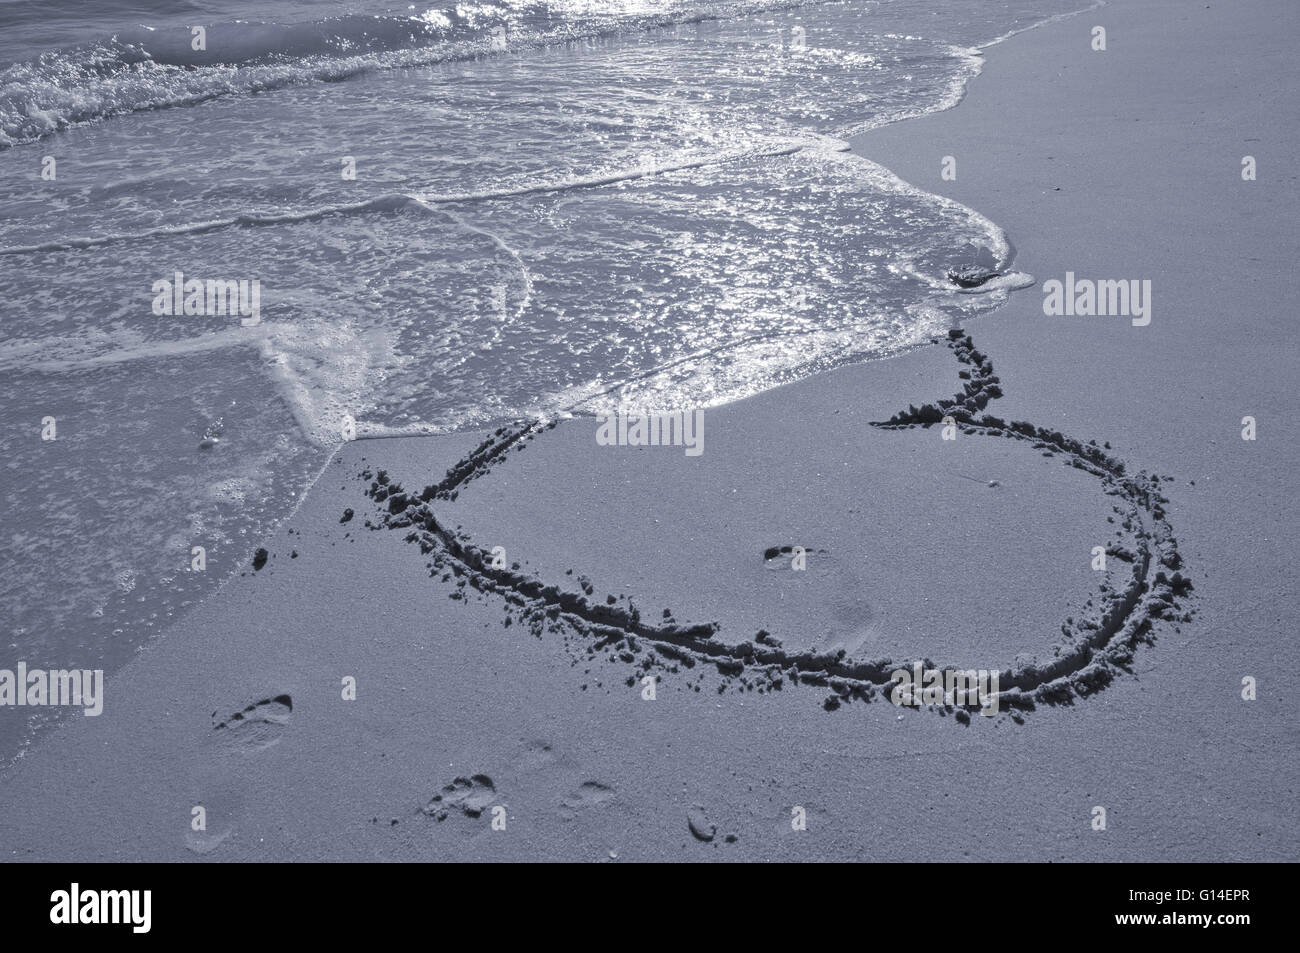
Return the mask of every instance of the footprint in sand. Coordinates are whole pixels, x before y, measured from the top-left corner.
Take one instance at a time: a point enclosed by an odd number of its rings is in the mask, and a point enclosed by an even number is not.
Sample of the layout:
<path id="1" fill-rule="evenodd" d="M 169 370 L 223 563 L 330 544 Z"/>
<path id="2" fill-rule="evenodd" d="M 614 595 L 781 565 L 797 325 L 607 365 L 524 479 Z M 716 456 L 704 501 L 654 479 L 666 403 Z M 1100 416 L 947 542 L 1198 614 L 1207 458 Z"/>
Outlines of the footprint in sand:
<path id="1" fill-rule="evenodd" d="M 205 761 L 197 769 L 193 778 L 191 810 L 177 819 L 185 824 L 184 845 L 189 852 L 201 855 L 211 854 L 231 837 L 247 806 L 246 787 L 236 779 L 241 772 L 230 770 L 232 761 L 242 760 L 237 757 Z"/>
<path id="2" fill-rule="evenodd" d="M 233 832 L 229 827 L 218 832 L 213 833 L 188 831 L 185 838 L 186 847 L 193 852 L 202 855 L 206 855 L 217 849 Z"/>
<path id="3" fill-rule="evenodd" d="M 532 771 L 547 767 L 554 764 L 558 757 L 551 744 L 539 739 L 524 741 L 522 755 L 517 759 L 519 768 L 526 771 Z"/>
<path id="4" fill-rule="evenodd" d="M 573 792 L 562 799 L 561 804 L 561 814 L 567 819 L 571 819 L 580 811 L 601 806 L 615 798 L 616 794 L 615 790 L 609 786 L 596 781 L 587 781 L 582 784 Z"/>
<path id="5" fill-rule="evenodd" d="M 446 819 L 453 811 L 472 818 L 477 818 L 497 800 L 497 794 L 493 781 L 487 775 L 477 774 L 470 777 L 458 777 L 443 788 L 442 792 L 434 796 L 422 810 L 422 813 L 440 822 Z"/>
<path id="6" fill-rule="evenodd" d="M 827 550 L 805 545 L 781 545 L 768 547 L 763 553 L 764 567 L 769 570 L 776 571 L 806 570 L 812 562 L 823 565 L 829 554 Z"/>
<path id="7" fill-rule="evenodd" d="M 278 742 L 289 722 L 292 710 L 292 699 L 287 693 L 251 704 L 215 725 L 214 730 L 222 733 L 222 740 L 232 749 L 250 753 L 270 747 Z"/>
<path id="8" fill-rule="evenodd" d="M 203 856 L 217 850 L 235 831 L 238 820 L 244 815 L 245 795 L 256 789 L 256 778 L 260 772 L 256 762 L 245 757 L 278 744 L 289 723 L 293 706 L 291 695 L 281 694 L 251 704 L 219 721 L 217 711 L 212 712 L 213 727 L 208 742 L 196 749 L 193 770 L 195 795 L 194 806 L 202 808 L 201 829 L 195 830 L 193 825 L 199 822 L 199 816 L 191 814 L 184 838 L 185 848 Z"/>

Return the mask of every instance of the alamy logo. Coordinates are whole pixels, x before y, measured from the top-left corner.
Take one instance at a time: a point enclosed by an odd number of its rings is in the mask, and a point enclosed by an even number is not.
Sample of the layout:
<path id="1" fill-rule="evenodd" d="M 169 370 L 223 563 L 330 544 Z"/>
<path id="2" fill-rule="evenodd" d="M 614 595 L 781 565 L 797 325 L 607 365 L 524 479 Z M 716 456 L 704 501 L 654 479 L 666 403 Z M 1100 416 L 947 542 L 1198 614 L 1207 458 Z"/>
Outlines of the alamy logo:
<path id="1" fill-rule="evenodd" d="M 596 433 L 596 443 L 600 446 L 684 446 L 686 456 L 699 456 L 703 451 L 703 409 L 693 411 L 653 414 L 614 413 L 602 418 Z"/>
<path id="2" fill-rule="evenodd" d="M 1083 279 L 1076 280 L 1073 272 L 1066 272 L 1065 282 L 1054 279 L 1046 281 L 1043 286 L 1044 295 L 1043 314 L 1050 316 L 1129 316 L 1133 326 L 1145 326 L 1150 323 L 1152 303 L 1152 280 L 1146 279 L 1097 280 Z"/>
<path id="3" fill-rule="evenodd" d="M 69 890 L 54 891 L 51 895 L 50 921 L 54 924 L 130 924 L 136 934 L 149 933 L 151 926 L 151 890 L 81 890 L 78 883 L 73 882 Z"/>
<path id="4" fill-rule="evenodd" d="M 103 711 L 103 670 L 56 670 L 28 669 L 25 662 L 19 662 L 16 670 L 0 669 L 0 706 L 82 706 L 86 716 L 98 716 Z"/>
<path id="5" fill-rule="evenodd" d="M 151 289 L 153 294 L 152 310 L 155 315 L 177 316 L 182 315 L 241 316 L 241 326 L 254 326 L 260 323 L 260 279 L 243 280 L 186 279 L 181 271 L 176 271 L 172 280 L 162 279 L 154 282 Z"/>
<path id="6" fill-rule="evenodd" d="M 978 670 L 926 669 L 921 662 L 915 662 L 911 670 L 901 669 L 892 672 L 890 681 L 896 683 L 890 694 L 891 703 L 899 706 L 954 705 L 958 707 L 979 706 L 981 715 L 993 716 L 1000 708 L 998 671 Z"/>

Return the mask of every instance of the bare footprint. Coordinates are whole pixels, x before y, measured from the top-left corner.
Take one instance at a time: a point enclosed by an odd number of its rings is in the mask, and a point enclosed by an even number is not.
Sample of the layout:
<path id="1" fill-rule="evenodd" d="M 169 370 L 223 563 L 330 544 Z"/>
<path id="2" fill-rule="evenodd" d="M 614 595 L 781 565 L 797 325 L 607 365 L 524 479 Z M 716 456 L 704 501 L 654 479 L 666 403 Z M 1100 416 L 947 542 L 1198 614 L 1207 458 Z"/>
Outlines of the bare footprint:
<path id="1" fill-rule="evenodd" d="M 697 840 L 707 843 L 713 841 L 717 832 L 716 825 L 710 823 L 703 807 L 697 804 L 692 806 L 687 813 L 687 823 L 689 831 Z"/>
<path id="2" fill-rule="evenodd" d="M 611 787 L 596 781 L 586 781 L 578 789 L 567 796 L 561 802 L 561 813 L 571 819 L 578 811 L 598 807 L 615 798 L 617 792 Z"/>
<path id="3" fill-rule="evenodd" d="M 830 554 L 826 549 L 808 546 L 782 545 L 767 548 L 763 554 L 764 568 L 773 571 L 788 571 L 796 568 L 807 569 L 811 564 L 813 568 L 823 568 Z"/>
<path id="4" fill-rule="evenodd" d="M 557 760 L 557 755 L 551 744 L 539 739 L 525 741 L 523 748 L 523 753 L 518 759 L 518 767 L 525 771 L 533 771 L 553 765 Z"/>
<path id="5" fill-rule="evenodd" d="M 282 694 L 250 705 L 214 726 L 214 731 L 224 732 L 222 740 L 232 749 L 250 753 L 262 750 L 277 743 L 289 722 L 292 710 L 292 698 L 287 694 Z"/>
<path id="6" fill-rule="evenodd" d="M 189 813 L 185 819 L 184 846 L 191 852 L 205 856 L 217 850 L 234 832 L 237 824 L 244 815 L 246 807 L 246 789 L 231 773 L 226 765 L 209 761 L 200 766 L 194 776 L 194 799 Z"/>
<path id="7" fill-rule="evenodd" d="M 190 851 L 202 855 L 206 855 L 217 849 L 233 832 L 229 827 L 218 832 L 212 833 L 188 831 L 185 837 L 185 845 Z"/>
<path id="8" fill-rule="evenodd" d="M 442 792 L 434 796 L 422 810 L 424 814 L 440 822 L 446 819 L 453 811 L 472 818 L 480 817 L 484 810 L 493 804 L 497 797 L 497 792 L 490 777 L 479 773 L 469 778 L 459 776 L 443 788 Z"/>

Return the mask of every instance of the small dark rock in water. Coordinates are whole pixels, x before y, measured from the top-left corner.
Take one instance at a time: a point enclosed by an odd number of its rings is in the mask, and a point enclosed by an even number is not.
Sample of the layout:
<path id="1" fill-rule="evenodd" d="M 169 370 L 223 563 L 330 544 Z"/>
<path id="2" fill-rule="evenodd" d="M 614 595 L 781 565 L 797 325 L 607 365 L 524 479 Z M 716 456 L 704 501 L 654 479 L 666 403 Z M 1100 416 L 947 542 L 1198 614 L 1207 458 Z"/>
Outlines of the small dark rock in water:
<path id="1" fill-rule="evenodd" d="M 979 287 L 993 278 L 998 277 L 998 272 L 974 267 L 961 267 L 948 270 L 948 278 L 960 287 L 967 288 Z"/>
<path id="2" fill-rule="evenodd" d="M 267 562 L 269 554 L 265 548 L 259 548 L 256 552 L 253 559 L 252 566 L 255 570 L 259 571 L 264 567 Z"/>
<path id="3" fill-rule="evenodd" d="M 354 515 L 354 511 L 350 508 L 346 508 L 340 520 L 340 523 L 345 523 L 351 520 Z"/>
<path id="4" fill-rule="evenodd" d="M 702 808 L 697 805 L 692 807 L 688 813 L 688 827 L 695 838 L 703 842 L 711 842 L 716 834 L 716 827 L 709 823 Z"/>

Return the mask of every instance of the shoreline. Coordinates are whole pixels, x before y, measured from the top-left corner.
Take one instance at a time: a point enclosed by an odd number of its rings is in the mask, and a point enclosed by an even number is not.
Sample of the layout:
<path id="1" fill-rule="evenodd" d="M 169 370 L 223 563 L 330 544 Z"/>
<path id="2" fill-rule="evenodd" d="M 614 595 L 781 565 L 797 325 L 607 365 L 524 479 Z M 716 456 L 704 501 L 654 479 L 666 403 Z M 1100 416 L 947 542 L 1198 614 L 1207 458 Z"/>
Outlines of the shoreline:
<path id="1" fill-rule="evenodd" d="M 832 686 L 785 685 L 666 662 L 654 702 L 643 699 L 636 650 L 545 625 L 534 633 L 515 603 L 437 579 L 402 532 L 363 531 L 377 516 L 357 475 L 382 468 L 409 488 L 431 485 L 484 435 L 358 442 L 344 447 L 272 542 L 267 568 L 230 581 L 108 683 L 119 718 L 70 721 L 0 778 L 0 802 L 31 807 L 0 818 L 8 859 L 80 859 L 917 859 L 938 835 L 974 860 L 1295 859 L 1298 835 L 1284 814 L 1293 736 L 1284 697 L 1262 694 L 1253 708 L 1236 698 L 1238 676 L 1288 670 L 1297 611 L 1278 596 L 1287 544 L 1268 529 L 1288 513 L 1284 385 L 1296 346 L 1237 344 L 1214 312 L 1215 299 L 1264 311 L 1273 281 L 1229 289 L 1195 281 L 1204 260 L 1148 257 L 1160 301 L 1150 328 L 1046 318 L 1029 289 L 968 330 L 999 376 L 998 415 L 1108 444 L 1134 468 L 1157 473 L 1195 588 L 1195 618 L 1180 631 L 1165 621 L 1106 690 L 1068 705 L 1042 705 L 1024 720 L 949 717 L 851 698 L 827 711 Z M 1047 634 L 1096 586 L 1085 553 L 1107 527 L 1108 502 L 1076 469 L 1010 450 L 1014 440 L 941 440 L 931 428 L 892 433 L 868 425 L 962 388 L 947 347 L 846 367 L 709 411 L 709 447 L 693 471 L 683 454 L 627 456 L 596 449 L 587 420 L 567 420 L 435 511 L 551 583 L 588 574 L 594 605 L 609 597 L 688 624 L 718 620 L 727 635 L 751 636 L 763 618 L 792 653 L 945 658 L 1013 664 L 1019 649 L 1050 651 Z M 1112 155 L 1056 112 L 1062 103 L 1113 123 L 1196 108 L 1142 97 L 1153 59 L 1181 78 L 1196 75 L 1183 51 L 1160 44 L 1176 21 L 1180 43 L 1251 37 L 1285 6 L 1258 2 L 1242 12 L 1192 11 L 1167 2 L 1102 8 L 1114 47 L 1093 55 L 1081 20 L 1041 24 L 999 43 L 958 106 L 855 136 L 854 148 L 902 178 L 979 211 L 1017 243 L 1015 264 L 1042 282 L 1066 271 L 1121 278 L 1158 232 L 1245 205 L 1252 222 L 1284 222 L 1277 181 L 1213 187 L 1217 155 L 1174 162 L 1174 176 L 1201 185 L 1205 208 L 1161 205 L 1158 161 L 1171 147 L 1156 134 L 1118 184 L 1097 164 Z M 1216 414 L 1159 398 L 1228 365 L 1243 393 L 1210 392 L 1223 434 L 1189 447 L 1186 434 Z M 1281 436 L 1235 455 L 1237 405 L 1251 406 Z M 807 539 L 811 570 L 803 576 L 768 566 L 763 552 Z M 504 833 L 464 810 L 457 779 L 508 816 Z M 258 732 L 230 743 L 211 729 L 249 705 Z M 1240 68 L 1280 89 L 1268 59 L 1253 48 Z M 1215 120 L 1223 132 L 1266 112 L 1239 109 Z M 1111 834 L 1090 830 L 1089 810 L 1109 806 Z M 1232 248 L 1266 257 L 1239 224 Z M 790 830 L 790 805 L 807 807 L 809 830 Z M 942 155 L 957 155 L 958 179 L 939 180 Z M 189 830 L 190 808 L 204 805 L 206 831 Z M 1103 239 L 1091 207 L 1110 202 Z M 338 693 L 354 677 L 356 701 Z"/>
<path id="2" fill-rule="evenodd" d="M 436 195 L 396 191 L 351 203 L 312 206 L 305 210 L 271 213 L 244 213 L 230 218 L 202 218 L 184 223 L 153 227 L 140 231 L 64 238 L 54 241 L 0 248 L 0 257 L 43 251 L 89 249 L 159 237 L 176 237 L 246 226 L 269 226 L 314 219 L 324 216 L 412 205 L 430 211 L 443 204 L 457 205 L 464 201 L 596 187 L 665 172 L 728 163 L 743 155 L 784 156 L 799 152 L 853 152 L 849 141 L 824 134 L 807 133 L 808 137 L 786 147 L 758 153 L 718 154 L 706 159 L 658 167 L 653 171 L 637 170 L 552 183 L 542 183 L 507 191 Z M 321 464 L 303 473 L 304 481 L 296 489 L 284 515 L 275 519 L 277 526 L 294 515 L 333 457 L 326 441 L 332 437 L 301 402 L 292 378 L 273 382 L 292 415 L 297 430 L 291 436 L 314 449 L 329 452 Z M 374 440 L 448 435 L 432 425 L 411 424 L 405 433 L 402 428 L 372 424 L 353 439 Z M 852 357 L 840 357 L 827 367 L 835 367 L 883 360 L 926 346 L 911 338 Z M 16 747 L 5 744 L 0 770 L 24 756 L 53 725 L 49 723 L 32 736 L 27 725 L 16 733 L 23 735 L 21 744 Z M 584 408 L 587 402 L 624 385 L 613 385 L 564 408 L 550 402 L 539 402 L 538 406 L 548 406 L 548 413 L 584 417 L 596 413 Z M 188 600 L 179 614 L 182 621 L 167 626 L 181 624 L 188 607 L 213 595 L 252 566 L 251 551 L 240 564 L 226 574 L 213 589 L 194 600 Z M 1002 230 L 992 221 L 981 220 L 998 258 L 1014 259 L 1014 250 Z M 872 170 L 890 178 L 890 188 L 934 198 L 933 194 L 913 187 L 882 167 L 870 164 Z M 955 83 L 955 95 L 928 106 L 930 114 L 952 108 L 964 95 L 967 78 Z M 110 675 L 126 662 L 120 658 L 104 666 Z M 491 234 L 467 225 L 454 216 L 459 225 L 497 241 Z M 968 293 L 975 297 L 988 293 L 994 287 L 990 284 Z M 661 366 L 659 370 L 694 359 L 693 354 Z M 245 346 L 266 349 L 265 341 L 246 341 Z M 513 255 L 522 272 L 528 269 L 512 250 L 504 249 Z M 999 279 L 1029 278 L 1010 271 Z M 956 203 L 948 203 L 964 215 L 971 211 Z M 962 50 L 978 60 L 975 46 Z M 942 279 L 930 279 L 935 289 L 943 285 Z M 1015 286 L 1004 282 L 999 289 L 1013 290 Z M 497 424 L 483 423 L 471 433 Z M 659 32 L 663 27 L 646 27 L 647 32 Z M 274 538 L 275 530 L 269 531 L 264 542 Z M 496 423 L 509 426 L 515 421 L 501 420 Z M 1000 42 L 1013 32 L 989 43 Z M 736 397 L 726 401 L 732 403 L 744 398 Z M 174 312 L 179 314 L 179 298 Z M 1014 32 L 1033 29 L 1033 25 Z M 88 361 L 94 367 L 97 358 Z"/>

